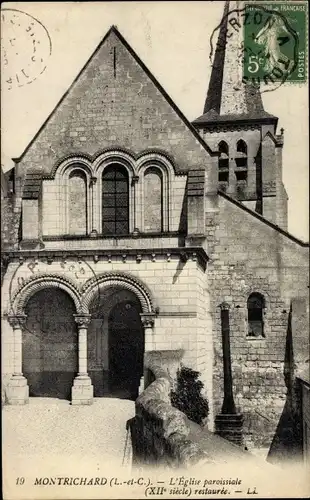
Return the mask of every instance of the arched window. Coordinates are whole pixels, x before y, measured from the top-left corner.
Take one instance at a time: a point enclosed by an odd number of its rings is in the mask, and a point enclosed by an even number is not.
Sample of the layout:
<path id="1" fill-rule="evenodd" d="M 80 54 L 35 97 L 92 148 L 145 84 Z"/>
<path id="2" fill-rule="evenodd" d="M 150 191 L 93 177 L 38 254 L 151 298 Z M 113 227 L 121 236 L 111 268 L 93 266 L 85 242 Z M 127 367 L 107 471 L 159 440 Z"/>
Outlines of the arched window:
<path id="1" fill-rule="evenodd" d="M 261 294 L 257 293 L 252 293 L 248 298 L 247 304 L 248 316 L 248 336 L 255 337 L 264 337 L 264 328 L 263 315 L 265 306 L 265 302 L 264 298 Z"/>
<path id="2" fill-rule="evenodd" d="M 109 166 L 103 171 L 102 178 L 102 230 L 103 234 L 129 234 L 129 188 L 128 171 L 121 165 L 115 164 L 110 166 Z"/>
<path id="3" fill-rule="evenodd" d="M 73 170 L 70 174 L 68 180 L 68 214 L 69 224 L 68 226 L 69 234 L 76 235 L 87 234 L 87 181 L 85 173 L 80 170 Z"/>
<path id="4" fill-rule="evenodd" d="M 241 139 L 237 142 L 237 151 L 235 160 L 236 162 L 236 168 L 235 173 L 237 182 L 240 181 L 246 182 L 247 180 L 247 171 L 248 165 L 247 150 L 247 146 L 245 142 Z"/>
<path id="5" fill-rule="evenodd" d="M 161 170 L 152 167 L 147 169 L 144 175 L 144 232 L 163 232 L 163 180 Z"/>
<path id="6" fill-rule="evenodd" d="M 219 182 L 224 182 L 228 183 L 229 179 L 229 149 L 227 143 L 223 141 L 222 140 L 219 144 L 219 154 L 220 152 L 218 167 L 218 178 Z"/>

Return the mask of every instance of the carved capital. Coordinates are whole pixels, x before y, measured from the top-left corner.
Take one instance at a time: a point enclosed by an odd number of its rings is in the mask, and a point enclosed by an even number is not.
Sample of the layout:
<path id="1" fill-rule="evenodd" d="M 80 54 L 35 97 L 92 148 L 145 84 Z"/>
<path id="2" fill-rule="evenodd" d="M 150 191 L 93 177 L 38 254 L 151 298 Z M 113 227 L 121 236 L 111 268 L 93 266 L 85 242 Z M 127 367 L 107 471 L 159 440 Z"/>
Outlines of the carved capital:
<path id="1" fill-rule="evenodd" d="M 27 315 L 23 314 L 19 314 L 15 315 L 9 315 L 8 318 L 9 323 L 13 328 L 14 329 L 23 328 L 21 327 L 25 324 L 27 317 Z"/>
<path id="2" fill-rule="evenodd" d="M 181 262 L 186 263 L 188 260 L 188 253 L 184 251 L 181 251 L 180 254 L 180 258 Z"/>
<path id="3" fill-rule="evenodd" d="M 139 176 L 138 175 L 134 175 L 132 178 L 132 185 L 136 184 L 139 180 Z"/>
<path id="4" fill-rule="evenodd" d="M 90 314 L 86 314 L 80 315 L 82 314 L 77 314 L 75 315 L 74 316 L 75 321 L 77 324 L 79 329 L 80 328 L 87 328 L 91 320 L 91 316 Z"/>
<path id="5" fill-rule="evenodd" d="M 222 310 L 229 310 L 230 308 L 230 304 L 226 302 L 224 302 L 220 304 L 221 311 Z"/>
<path id="6" fill-rule="evenodd" d="M 142 323 L 145 329 L 146 328 L 153 328 L 155 320 L 155 314 L 151 313 L 141 313 L 140 315 Z"/>

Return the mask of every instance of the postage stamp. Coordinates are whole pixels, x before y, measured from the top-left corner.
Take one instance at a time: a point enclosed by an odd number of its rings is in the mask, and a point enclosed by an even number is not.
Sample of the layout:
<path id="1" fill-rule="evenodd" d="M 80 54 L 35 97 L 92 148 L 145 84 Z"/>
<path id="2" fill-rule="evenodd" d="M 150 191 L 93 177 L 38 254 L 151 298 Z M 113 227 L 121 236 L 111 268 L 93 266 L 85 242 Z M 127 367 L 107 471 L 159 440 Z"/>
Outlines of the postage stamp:
<path id="1" fill-rule="evenodd" d="M 307 65 L 306 61 L 307 47 L 307 2 L 269 2 L 259 3 L 245 4 L 243 29 L 244 33 L 244 53 L 243 66 L 244 78 L 254 83 L 271 83 L 278 82 L 305 83 L 307 79 Z"/>
<path id="2" fill-rule="evenodd" d="M 44 25 L 38 20 L 32 16 L 22 11 L 15 9 L 7 9 L 5 8 L 1 10 L 1 56 L 2 88 L 9 90 L 29 84 L 38 78 L 38 76 L 44 72 L 47 66 L 47 61 L 51 53 L 52 48 L 52 44 L 50 36 Z"/>

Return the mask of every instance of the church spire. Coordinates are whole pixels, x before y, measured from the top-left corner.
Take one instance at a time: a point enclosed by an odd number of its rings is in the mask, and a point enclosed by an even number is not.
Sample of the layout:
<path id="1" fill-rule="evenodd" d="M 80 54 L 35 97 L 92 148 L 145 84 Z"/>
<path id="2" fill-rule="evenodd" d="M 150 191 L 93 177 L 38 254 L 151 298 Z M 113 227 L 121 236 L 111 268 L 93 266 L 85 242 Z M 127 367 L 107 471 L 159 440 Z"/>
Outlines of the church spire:
<path id="1" fill-rule="evenodd" d="M 225 121 L 242 119 L 261 118 L 274 118 L 264 110 L 263 104 L 260 92 L 258 87 L 243 82 L 243 18 L 242 16 L 243 2 L 238 1 L 226 1 L 222 20 L 218 28 L 212 35 L 211 42 L 214 46 L 216 41 L 216 37 L 218 37 L 213 59 L 211 75 L 209 86 L 202 116 L 193 121 L 195 125 L 217 121 Z"/>

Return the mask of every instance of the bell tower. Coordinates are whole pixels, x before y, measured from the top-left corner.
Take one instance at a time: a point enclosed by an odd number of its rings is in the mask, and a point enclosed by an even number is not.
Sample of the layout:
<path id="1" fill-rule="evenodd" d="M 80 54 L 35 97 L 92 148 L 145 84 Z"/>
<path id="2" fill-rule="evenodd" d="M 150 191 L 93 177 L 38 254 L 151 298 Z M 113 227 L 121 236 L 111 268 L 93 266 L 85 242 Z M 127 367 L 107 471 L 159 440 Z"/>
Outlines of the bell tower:
<path id="1" fill-rule="evenodd" d="M 282 128 L 280 135 L 276 133 L 278 118 L 265 111 L 259 87 L 243 81 L 243 12 L 244 6 L 242 1 L 226 1 L 222 19 L 211 40 L 215 48 L 209 85 L 202 115 L 192 122 L 201 136 L 214 150 L 218 150 L 220 154 L 217 168 L 218 188 L 281 227 L 287 230 L 287 195 L 282 180 L 282 151 L 284 139 Z"/>

